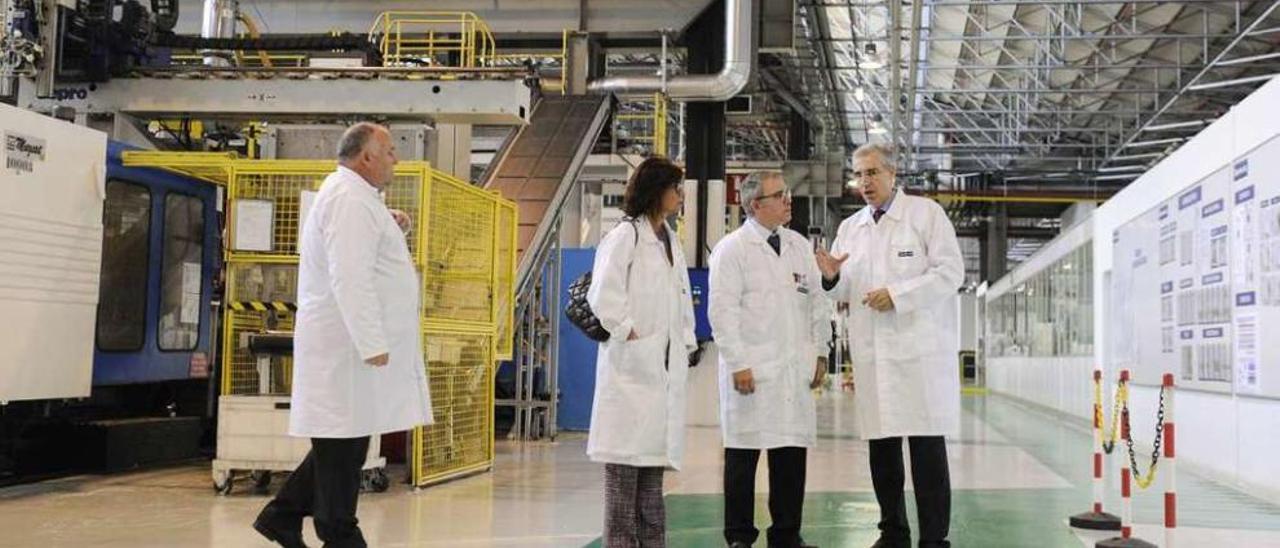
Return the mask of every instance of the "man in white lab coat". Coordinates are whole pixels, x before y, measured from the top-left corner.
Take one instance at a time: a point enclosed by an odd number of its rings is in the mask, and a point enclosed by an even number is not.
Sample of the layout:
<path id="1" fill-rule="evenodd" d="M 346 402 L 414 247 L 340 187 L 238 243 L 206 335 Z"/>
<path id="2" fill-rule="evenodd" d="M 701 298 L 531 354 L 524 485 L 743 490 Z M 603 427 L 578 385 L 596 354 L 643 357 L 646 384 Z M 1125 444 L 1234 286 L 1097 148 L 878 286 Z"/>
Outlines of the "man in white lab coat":
<path id="1" fill-rule="evenodd" d="M 362 122 L 345 131 L 338 146 L 339 168 L 326 178 L 303 225 L 301 236 L 293 378 L 289 433 L 294 436 L 311 438 L 312 449 L 270 504 L 260 514 L 253 527 L 266 537 L 285 546 L 303 546 L 301 530 L 303 516 L 313 515 L 318 536 L 330 547 L 366 547 L 355 516 L 362 468 L 372 435 L 405 430 L 433 422 L 418 321 L 419 281 L 406 242 L 407 216 L 387 209 L 378 192 L 392 180 L 396 158 L 390 134 L 383 126 Z"/>
<path id="2" fill-rule="evenodd" d="M 821 250 L 816 254 L 826 287 L 834 300 L 849 303 L 848 333 L 854 368 L 857 422 L 861 436 L 869 441 L 871 474 L 881 514 L 879 547 L 910 547 L 911 541 L 903 494 L 904 475 L 902 437 L 909 439 L 913 483 L 921 528 L 919 546 L 949 546 L 950 484 L 944 437 L 959 433 L 959 401 L 957 293 L 964 280 L 964 264 L 953 226 L 941 206 L 929 199 L 905 194 L 895 186 L 895 158 L 891 146 L 870 143 L 854 151 L 854 180 L 868 205 L 841 223 L 830 254 Z"/>
<path id="3" fill-rule="evenodd" d="M 724 474 L 725 512 L 724 537 L 732 548 L 750 547 L 760 534 L 754 525 L 754 499 L 757 464 L 762 450 L 767 450 L 770 482 L 769 507 L 773 523 L 767 534 L 769 547 L 790 548 L 804 547 L 800 531 L 805 486 L 807 449 L 815 443 L 816 413 L 812 391 L 825 375 L 831 304 L 823 292 L 812 245 L 806 237 L 784 226 L 791 218 L 790 193 L 780 172 L 755 172 L 742 181 L 739 195 L 748 222 L 720 241 L 710 259 L 709 317 L 719 354 L 720 406 L 725 455 Z"/>

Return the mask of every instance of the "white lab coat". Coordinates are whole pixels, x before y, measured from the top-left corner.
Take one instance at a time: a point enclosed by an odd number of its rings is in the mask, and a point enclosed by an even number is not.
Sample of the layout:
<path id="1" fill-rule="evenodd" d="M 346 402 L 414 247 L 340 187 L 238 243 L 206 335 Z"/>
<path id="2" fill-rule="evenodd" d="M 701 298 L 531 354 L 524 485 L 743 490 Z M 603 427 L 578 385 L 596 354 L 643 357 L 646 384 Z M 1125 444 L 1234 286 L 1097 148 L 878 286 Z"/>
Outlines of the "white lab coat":
<path id="1" fill-rule="evenodd" d="M 836 301 L 849 302 L 850 312 L 847 325 L 854 370 L 856 408 L 861 436 L 866 439 L 906 436 L 958 435 L 960 390 L 958 364 L 957 291 L 963 282 L 965 269 L 959 245 L 949 218 L 935 201 L 898 192 L 878 224 L 873 221 L 872 208 L 867 206 L 841 223 L 830 253 L 837 255 L 847 253 L 849 257 L 842 267 L 839 282 L 828 294 Z M 896 308 L 880 313 L 860 303 L 867 292 L 887 287 Z"/>
<path id="2" fill-rule="evenodd" d="M 720 240 L 710 259 L 709 319 L 719 354 L 719 380 L 721 423 L 724 447 L 746 449 L 767 449 L 781 447 L 813 447 L 816 435 L 816 410 L 810 384 L 816 370 L 816 357 L 827 355 L 830 332 L 830 302 L 821 287 L 821 277 L 810 242 L 798 232 L 780 227 L 781 256 L 767 243 L 768 231 L 752 220 Z M 734 389 L 732 374 L 750 368 L 755 384 L 755 393 L 744 395 Z"/>
<path id="3" fill-rule="evenodd" d="M 289 433 L 296 437 L 351 438 L 392 432 L 432 423 L 431 405 L 423 358 L 419 310 L 419 280 L 407 248 L 406 238 L 373 187 L 354 171 L 341 166 L 326 178 L 303 226 L 300 248 L 292 398 Z M 389 363 L 381 368 L 368 365 L 363 360 L 389 352 Z"/>
<path id="4" fill-rule="evenodd" d="M 668 227 L 672 240 L 673 262 L 668 262 L 665 247 L 647 220 L 620 223 L 603 238 L 595 257 L 592 282 L 587 298 L 592 310 L 610 335 L 609 341 L 599 344 L 596 380 L 587 452 L 591 461 L 635 466 L 680 468 L 683 458 L 688 354 L 696 348 L 690 284 L 684 258 L 674 232 Z M 631 342 L 626 339 L 633 330 L 639 338 Z"/>

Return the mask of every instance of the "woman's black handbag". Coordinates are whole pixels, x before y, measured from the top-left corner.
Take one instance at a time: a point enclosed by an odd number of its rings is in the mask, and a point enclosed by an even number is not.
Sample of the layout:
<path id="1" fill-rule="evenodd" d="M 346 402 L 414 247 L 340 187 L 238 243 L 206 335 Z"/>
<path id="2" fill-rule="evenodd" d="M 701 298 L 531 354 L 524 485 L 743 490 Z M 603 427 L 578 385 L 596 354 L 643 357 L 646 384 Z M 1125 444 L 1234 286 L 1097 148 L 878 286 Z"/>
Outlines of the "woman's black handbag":
<path id="1" fill-rule="evenodd" d="M 569 301 L 565 309 L 565 314 L 572 324 L 593 341 L 606 342 L 610 337 L 610 333 L 604 329 L 599 320 L 590 308 L 587 297 L 592 281 L 592 271 L 588 271 L 570 283 L 568 290 Z M 638 245 L 638 227 L 631 221 L 632 225 L 635 230 L 635 241 Z"/>
<path id="2" fill-rule="evenodd" d="M 609 339 L 610 333 L 602 327 L 599 320 L 592 311 L 587 300 L 587 296 L 592 280 L 592 271 L 589 270 L 571 283 L 568 289 L 569 301 L 564 312 L 571 323 L 584 333 L 589 338 L 598 342 L 604 342 Z"/>

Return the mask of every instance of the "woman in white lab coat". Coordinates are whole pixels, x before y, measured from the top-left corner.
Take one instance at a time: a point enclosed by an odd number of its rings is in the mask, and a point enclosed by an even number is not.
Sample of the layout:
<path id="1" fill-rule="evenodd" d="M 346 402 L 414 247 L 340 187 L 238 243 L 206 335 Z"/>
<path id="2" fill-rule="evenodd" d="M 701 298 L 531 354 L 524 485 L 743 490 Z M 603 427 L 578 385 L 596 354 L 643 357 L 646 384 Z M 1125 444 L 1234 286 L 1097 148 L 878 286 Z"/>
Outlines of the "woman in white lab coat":
<path id="1" fill-rule="evenodd" d="M 681 210 L 683 171 L 666 159 L 652 157 L 639 165 L 626 187 L 623 208 L 628 217 L 604 237 L 596 254 L 588 303 L 611 337 L 598 348 L 597 374 L 587 452 L 592 461 L 606 464 L 605 547 L 665 546 L 665 513 L 661 494 L 664 468 L 679 469 L 683 455 L 684 417 L 688 356 L 696 347 L 692 303 L 686 265 L 677 238 L 665 219 Z"/>

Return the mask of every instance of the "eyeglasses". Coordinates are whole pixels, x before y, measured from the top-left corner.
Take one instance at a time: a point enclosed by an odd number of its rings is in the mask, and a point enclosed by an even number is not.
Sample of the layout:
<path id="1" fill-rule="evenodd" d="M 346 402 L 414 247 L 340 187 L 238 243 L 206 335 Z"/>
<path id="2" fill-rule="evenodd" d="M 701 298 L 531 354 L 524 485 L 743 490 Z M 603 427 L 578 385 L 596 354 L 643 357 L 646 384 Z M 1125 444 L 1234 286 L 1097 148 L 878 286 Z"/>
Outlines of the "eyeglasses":
<path id="1" fill-rule="evenodd" d="M 792 191 L 788 187 L 770 194 L 757 197 L 756 200 L 761 201 L 774 198 L 785 200 L 790 200 L 792 197 Z"/>
<path id="2" fill-rule="evenodd" d="M 851 182 L 856 182 L 864 177 L 869 178 L 877 177 L 882 172 L 877 168 L 869 168 L 863 171 L 853 171 Z"/>

